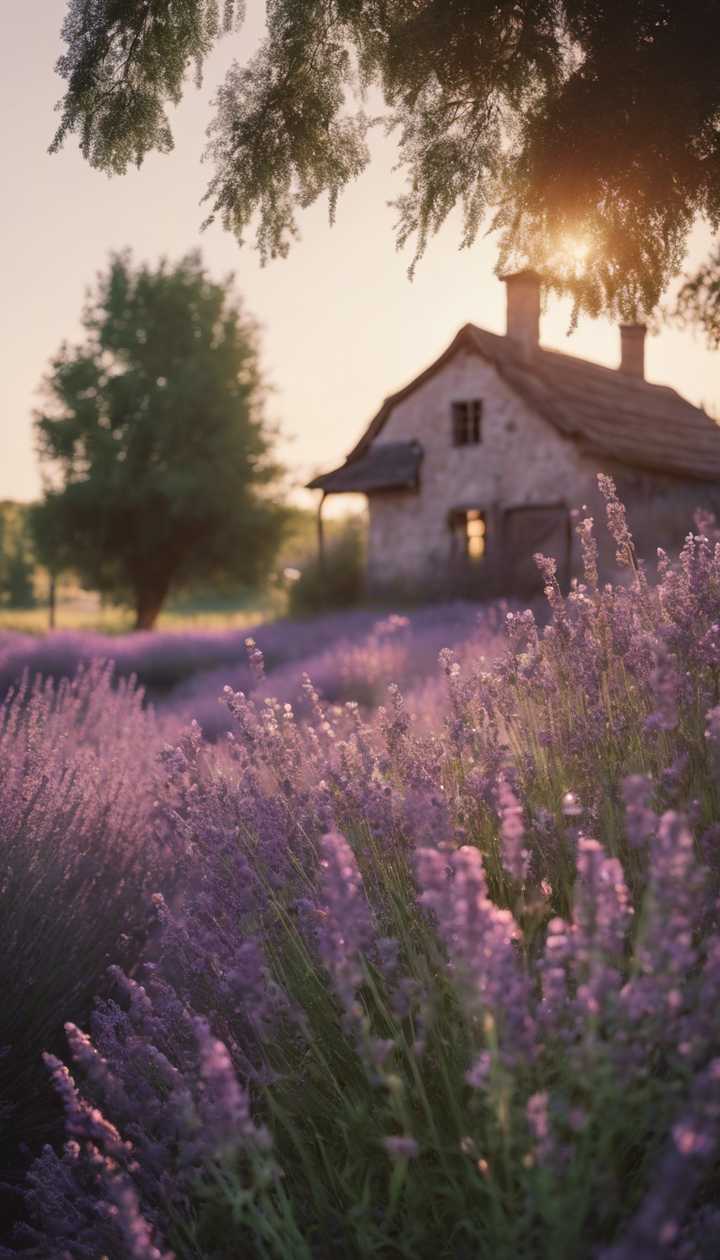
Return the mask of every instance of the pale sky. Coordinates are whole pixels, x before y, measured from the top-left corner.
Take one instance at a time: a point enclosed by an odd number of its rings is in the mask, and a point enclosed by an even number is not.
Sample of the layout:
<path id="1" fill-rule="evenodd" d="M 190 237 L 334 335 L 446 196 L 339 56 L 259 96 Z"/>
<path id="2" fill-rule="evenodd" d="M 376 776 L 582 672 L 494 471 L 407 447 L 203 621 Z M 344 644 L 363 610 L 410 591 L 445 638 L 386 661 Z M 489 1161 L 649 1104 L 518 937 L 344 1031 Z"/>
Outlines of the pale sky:
<path id="1" fill-rule="evenodd" d="M 0 92 L 4 137 L 5 192 L 0 209 L 2 250 L 0 498 L 32 499 L 41 489 L 30 425 L 37 387 L 60 341 L 76 337 L 85 290 L 106 263 L 108 252 L 130 246 L 138 260 L 172 259 L 199 245 L 215 278 L 233 271 L 246 306 L 263 325 L 262 356 L 266 375 L 275 388 L 270 411 L 283 433 L 281 452 L 297 485 L 342 461 L 385 396 L 405 384 L 442 351 L 462 324 L 468 321 L 504 333 L 504 287 L 492 274 L 498 254 L 493 239 L 483 238 L 469 251 L 459 251 L 460 225 L 457 216 L 431 244 L 412 284 L 406 276 L 410 255 L 395 252 L 392 212 L 387 203 L 402 187 L 391 141 L 375 138 L 373 166 L 340 199 L 335 227 L 329 228 L 326 204 L 318 204 L 301 216 L 302 237 L 288 257 L 262 268 L 250 244 L 242 248 L 219 226 L 199 232 L 207 209 L 199 204 L 211 172 L 200 162 L 214 91 L 234 57 L 244 60 L 262 32 L 263 0 L 249 0 L 245 27 L 222 40 L 206 67 L 204 87 L 199 91 L 189 82 L 184 102 L 173 115 L 174 153 L 150 157 L 139 170 L 111 179 L 86 166 L 72 139 L 59 156 L 46 154 L 57 121 L 53 108 L 63 89 L 54 71 L 65 0 L 19 4 L 1 0 L 3 62 Z M 667 330 L 648 342 L 647 373 L 651 380 L 672 385 L 691 400 L 720 410 L 720 358 L 690 334 Z M 568 339 L 569 307 L 553 301 L 543 319 L 541 337 L 546 345 L 615 366 L 620 346 L 617 330 L 604 321 L 584 320 Z M 694 235 L 690 262 L 700 260 L 710 245 L 709 233 L 700 228 Z"/>

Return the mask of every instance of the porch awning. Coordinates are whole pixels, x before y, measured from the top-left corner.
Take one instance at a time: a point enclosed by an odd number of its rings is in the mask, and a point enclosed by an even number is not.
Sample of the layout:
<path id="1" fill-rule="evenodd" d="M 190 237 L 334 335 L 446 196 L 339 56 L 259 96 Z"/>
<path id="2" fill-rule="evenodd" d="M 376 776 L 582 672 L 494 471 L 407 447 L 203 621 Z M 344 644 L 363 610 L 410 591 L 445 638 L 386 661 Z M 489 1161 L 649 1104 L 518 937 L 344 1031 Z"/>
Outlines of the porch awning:
<path id="1" fill-rule="evenodd" d="M 424 450 L 418 441 L 409 442 L 373 444 L 362 454 L 333 471 L 314 478 L 308 485 L 308 489 L 321 489 L 327 494 L 362 492 L 369 493 L 376 491 L 395 489 L 416 489 Z"/>

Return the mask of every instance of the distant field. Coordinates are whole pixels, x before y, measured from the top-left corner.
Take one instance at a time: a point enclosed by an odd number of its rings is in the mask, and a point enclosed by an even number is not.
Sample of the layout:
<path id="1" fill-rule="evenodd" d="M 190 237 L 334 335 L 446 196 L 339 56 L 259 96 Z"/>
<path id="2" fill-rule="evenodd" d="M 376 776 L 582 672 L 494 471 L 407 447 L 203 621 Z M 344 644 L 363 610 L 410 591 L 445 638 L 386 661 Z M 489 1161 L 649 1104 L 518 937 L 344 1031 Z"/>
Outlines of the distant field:
<path id="1" fill-rule="evenodd" d="M 209 603 L 170 608 L 162 613 L 158 620 L 157 629 L 167 631 L 241 629 L 276 616 L 281 610 L 273 605 L 272 598 L 258 598 L 257 602 L 239 605 L 226 602 Z M 89 631 L 111 635 L 125 634 L 133 629 L 134 618 L 131 610 L 113 607 L 102 608 L 92 601 L 73 601 L 61 605 L 56 610 L 56 630 L 73 631 Z M 0 609 L 0 630 L 26 634 L 43 635 L 48 631 L 48 611 L 44 606 L 31 609 Z"/>
<path id="2" fill-rule="evenodd" d="M 164 716 L 186 723 L 195 718 L 209 738 L 216 738 L 232 727 L 228 706 L 219 702 L 227 685 L 261 700 L 269 696 L 304 711 L 307 701 L 301 681 L 306 673 L 325 701 L 336 705 L 355 700 L 369 713 L 386 700 L 388 684 L 397 683 L 407 691 L 425 686 L 437 673 L 438 655 L 443 648 L 472 649 L 480 656 L 495 657 L 506 606 L 483 606 L 460 602 L 416 608 L 401 616 L 361 608 L 299 619 L 264 615 L 263 609 L 175 610 L 157 632 L 119 633 L 124 627 L 118 619 L 110 634 L 61 621 L 56 634 L 0 633 L 0 697 L 25 675 L 68 679 L 90 662 L 112 661 L 117 677 L 134 677 Z M 248 657 L 246 639 L 250 633 L 264 659 L 260 676 Z"/>

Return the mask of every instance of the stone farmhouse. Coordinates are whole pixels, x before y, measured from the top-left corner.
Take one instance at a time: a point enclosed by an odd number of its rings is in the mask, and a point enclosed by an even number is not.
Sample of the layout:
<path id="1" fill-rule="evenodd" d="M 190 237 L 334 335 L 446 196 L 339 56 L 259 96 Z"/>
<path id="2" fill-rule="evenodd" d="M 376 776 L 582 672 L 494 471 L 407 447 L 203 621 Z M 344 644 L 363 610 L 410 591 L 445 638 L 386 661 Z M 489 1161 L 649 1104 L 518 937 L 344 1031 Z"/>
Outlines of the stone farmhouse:
<path id="1" fill-rule="evenodd" d="M 441 356 L 401 390 L 387 398 L 341 467 L 315 478 L 309 485 L 326 495 L 362 491 L 367 497 L 369 512 L 367 575 L 370 592 L 477 596 L 496 592 L 528 594 L 541 583 L 533 557 L 537 551 L 555 557 L 563 585 L 582 570 L 572 511 L 586 507 L 599 526 L 604 516 L 595 478 L 600 470 L 614 477 L 641 555 L 651 562 L 658 546 L 676 550 L 693 524 L 694 511 L 699 507 L 720 513 L 720 426 L 672 389 L 645 381 L 643 324 L 620 326 L 620 365 L 616 371 L 539 345 L 541 276 L 529 270 L 506 276 L 507 332 L 503 337 L 466 323 Z M 603 566 L 609 572 L 614 551 L 606 549 Z"/>

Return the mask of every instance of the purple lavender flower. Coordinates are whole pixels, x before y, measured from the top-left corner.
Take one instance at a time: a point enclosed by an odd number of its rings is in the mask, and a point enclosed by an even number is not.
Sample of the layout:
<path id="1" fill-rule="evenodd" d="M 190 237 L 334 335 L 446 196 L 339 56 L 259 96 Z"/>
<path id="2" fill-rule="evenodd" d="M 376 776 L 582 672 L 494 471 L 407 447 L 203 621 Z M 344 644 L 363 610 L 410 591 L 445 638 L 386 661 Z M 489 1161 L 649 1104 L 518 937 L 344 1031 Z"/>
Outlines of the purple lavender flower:
<path id="1" fill-rule="evenodd" d="M 608 858 L 599 843 L 583 836 L 578 843 L 577 870 L 573 911 L 573 933 L 572 944 L 575 972 L 578 983 L 577 998 L 592 1019 L 599 1014 L 606 998 L 617 990 L 626 932 L 632 911 L 621 865 L 617 858 Z"/>
<path id="2" fill-rule="evenodd" d="M 587 580 L 563 594 L 551 561 L 543 562 L 550 614 L 499 610 L 477 639 L 474 610 L 411 613 L 406 624 L 363 613 L 312 626 L 258 628 L 247 665 L 237 634 L 221 680 L 212 671 L 188 685 L 180 704 L 192 706 L 232 682 L 225 709 L 234 737 L 209 745 L 196 722 L 183 730 L 169 712 L 157 720 L 110 680 L 25 692 L 0 721 L 0 812 L 7 837 L 0 901 L 15 986 L 6 1019 L 22 1020 L 26 993 L 42 992 L 43 959 L 62 962 L 59 940 L 73 959 L 72 984 L 60 984 L 63 1010 L 33 1036 L 38 1050 L 66 1019 L 74 1076 L 56 1058 L 48 1061 L 67 1115 L 67 1147 L 39 1155 L 29 1176 L 23 1245 L 29 1257 L 166 1256 L 168 1238 L 180 1253 L 226 1255 L 306 1232 L 294 1248 L 346 1249 L 366 1225 L 375 1250 L 439 1251 L 457 1240 L 470 1253 L 514 1244 L 528 1253 L 598 1249 L 614 1230 L 619 1255 L 705 1260 L 700 1236 L 713 1228 L 712 1194 L 719 1120 L 715 1085 L 720 968 L 717 862 L 699 865 L 687 817 L 707 850 L 715 838 L 720 549 L 706 532 L 689 538 L 679 559 L 662 557 L 656 585 L 602 586 L 589 518 L 579 527 Z M 153 679 L 188 662 L 189 645 L 133 648 Z M 609 482 L 609 518 L 622 558 L 636 566 L 626 519 Z M 58 894 L 65 911 L 55 938 L 39 912 Z M 101 977 L 104 990 L 83 1033 L 76 1025 Z M 494 901 L 522 885 L 515 918 Z M 332 1199 L 330 1234 L 312 1204 Z M 655 817 L 652 792 L 679 811 Z M 423 674 L 442 644 L 441 676 Z M 378 1176 L 378 1149 L 397 1165 Z M 112 932 L 105 932 L 106 907 L 119 907 Z M 625 798 L 625 828 L 616 825 L 616 801 Z M 508 631 L 502 654 L 496 640 L 501 615 Z M 497 878 L 498 815 L 502 866 L 509 879 Z M 274 1154 L 292 1149 L 281 1176 Z M 87 983 L 76 965 L 90 949 Z M 458 1206 L 452 1220 L 436 1207 L 449 1201 Z M 123 965 L 104 977 L 108 957 Z M 552 1183 L 552 1212 L 541 1204 Z M 119 644 L 122 670 L 131 647 Z"/>
<path id="3" fill-rule="evenodd" d="M 247 637 L 244 644 L 248 655 L 248 659 L 255 678 L 259 682 L 264 678 L 265 670 L 264 656 L 252 637 Z"/>
<path id="4" fill-rule="evenodd" d="M 714 1060 L 695 1084 L 689 1106 L 683 1118 L 676 1122 L 650 1189 L 622 1238 L 616 1245 L 602 1253 L 601 1260 L 670 1260 L 680 1236 L 683 1218 L 717 1149 L 720 1138 L 720 1060 Z"/>
<path id="5" fill-rule="evenodd" d="M 637 572 L 637 563 L 633 539 L 627 524 L 625 508 L 618 498 L 615 484 L 612 478 L 604 474 L 598 474 L 597 479 L 600 492 L 605 501 L 608 527 L 616 545 L 616 560 L 618 564 L 630 567 Z"/>
<path id="6" fill-rule="evenodd" d="M 252 1147 L 266 1150 L 271 1143 L 266 1130 L 257 1128 L 252 1119 L 248 1096 L 239 1083 L 227 1048 L 219 1039 L 212 1036 L 206 1020 L 196 1017 L 194 1024 L 199 1050 L 199 1116 L 201 1127 L 201 1144 L 211 1159 L 221 1158 L 225 1150 Z"/>
<path id="7" fill-rule="evenodd" d="M 646 720 L 645 727 L 646 731 L 661 731 L 665 732 L 674 730 L 679 720 L 679 706 L 682 694 L 682 684 L 675 656 L 669 649 L 664 637 L 659 635 L 654 654 L 655 658 L 654 665 L 649 677 L 649 681 L 654 709 Z"/>
<path id="8" fill-rule="evenodd" d="M 470 1069 L 466 1072 L 465 1077 L 466 1082 L 474 1089 L 483 1089 L 488 1082 L 492 1067 L 492 1055 L 487 1051 L 482 1051 L 475 1059 Z"/>
<path id="9" fill-rule="evenodd" d="M 464 846 L 450 856 L 449 863 L 435 850 L 419 849 L 416 859 L 418 879 L 421 888 L 420 903 L 434 913 L 452 965 L 462 985 L 470 1012 L 485 1009 L 497 1020 L 502 1045 L 509 1061 L 531 1051 L 534 1043 L 535 1027 L 527 980 L 521 969 L 515 945 L 521 933 L 509 911 L 500 909 L 489 899 L 481 854 L 471 846 Z"/>
<path id="10" fill-rule="evenodd" d="M 682 816 L 670 811 L 660 819 L 656 834 L 650 841 L 648 883 L 642 911 L 639 937 L 636 945 L 634 972 L 622 990 L 621 1001 L 631 1023 L 649 1022 L 656 1045 L 676 1043 L 691 992 L 687 983 L 698 962 L 696 928 L 703 923 L 707 907 L 706 876 L 695 860 L 692 837 Z"/>
<path id="11" fill-rule="evenodd" d="M 585 580 L 592 591 L 597 591 L 599 583 L 598 566 L 598 545 L 593 533 L 593 517 L 585 517 L 576 527 L 576 531 L 580 539 L 583 561 L 583 569 Z"/>
<path id="12" fill-rule="evenodd" d="M 540 1009 L 540 1016 L 543 1023 L 554 1031 L 558 1029 L 570 1006 L 570 987 L 572 978 L 571 965 L 573 957 L 572 927 L 559 917 L 553 917 L 547 926 L 544 952 L 539 964 L 542 998 Z"/>
<path id="13" fill-rule="evenodd" d="M 53 1055 L 47 1054 L 42 1057 L 51 1075 L 53 1084 L 61 1100 L 65 1112 L 67 1132 L 74 1138 L 84 1140 L 99 1146 L 111 1156 L 122 1159 L 126 1157 L 131 1148 L 124 1142 L 115 1126 L 105 1118 L 99 1108 L 92 1106 L 82 1099 L 78 1091 L 74 1080 L 66 1066 Z"/>
<path id="14" fill-rule="evenodd" d="M 107 1216 L 119 1236 L 127 1260 L 174 1260 L 173 1253 L 161 1250 L 153 1240 L 153 1230 L 140 1211 L 137 1193 L 130 1183 L 114 1181 L 109 1185 L 109 1201 L 106 1206 Z"/>
<path id="15" fill-rule="evenodd" d="M 628 840 L 633 849 L 645 849 L 657 827 L 657 816 L 649 805 L 652 792 L 652 784 L 645 775 L 633 775 L 625 778 L 622 784 L 623 797 L 625 805 L 625 815 Z"/>
<path id="16" fill-rule="evenodd" d="M 526 879 L 529 865 L 529 852 L 523 845 L 525 832 L 522 806 L 506 779 L 500 778 L 497 790 L 501 824 L 502 859 L 504 868 L 512 878 L 522 882 Z"/>
<path id="17" fill-rule="evenodd" d="M 412 1137 L 402 1136 L 390 1136 L 383 1139 L 383 1144 L 388 1155 L 395 1161 L 404 1160 L 412 1160 L 418 1157 L 419 1149 L 417 1142 Z"/>
<path id="18" fill-rule="evenodd" d="M 554 1152 L 554 1145 L 551 1127 L 549 1108 L 549 1096 L 547 1091 L 538 1091 L 528 1099 L 526 1107 L 527 1123 L 534 1142 L 536 1161 L 541 1164 L 547 1163 L 551 1158 Z"/>
<path id="19" fill-rule="evenodd" d="M 321 893 L 323 901 L 323 913 L 318 930 L 318 945 L 321 958 L 330 975 L 336 993 L 347 1015 L 354 1019 L 358 1017 L 357 992 L 363 980 L 362 954 L 369 950 L 373 935 L 371 917 L 355 855 L 345 839 L 339 834 L 331 833 L 323 837 L 321 848 Z"/>

